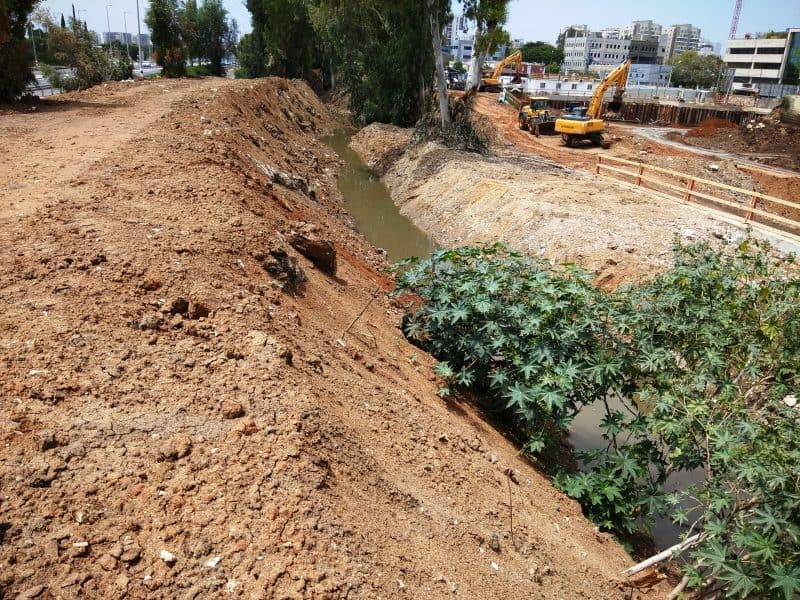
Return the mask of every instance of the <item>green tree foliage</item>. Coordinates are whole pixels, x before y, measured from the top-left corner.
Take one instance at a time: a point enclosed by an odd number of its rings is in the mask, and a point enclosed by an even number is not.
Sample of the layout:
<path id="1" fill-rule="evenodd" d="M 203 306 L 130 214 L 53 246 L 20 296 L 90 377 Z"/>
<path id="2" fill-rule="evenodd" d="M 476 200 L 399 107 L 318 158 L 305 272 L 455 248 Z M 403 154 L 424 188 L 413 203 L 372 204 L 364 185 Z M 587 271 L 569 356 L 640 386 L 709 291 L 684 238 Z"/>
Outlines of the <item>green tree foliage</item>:
<path id="1" fill-rule="evenodd" d="M 668 63 L 673 66 L 672 79 L 673 84 L 685 87 L 695 87 L 710 88 L 717 84 L 723 63 L 721 59 L 715 55 L 701 56 L 696 51 L 687 51 L 671 59 Z"/>
<path id="2" fill-rule="evenodd" d="M 525 43 L 521 48 L 523 61 L 539 63 L 546 65 L 550 65 L 555 64 L 560 65 L 563 61 L 565 52 L 557 47 L 542 41 Z"/>
<path id="3" fill-rule="evenodd" d="M 250 78 L 259 76 L 259 71 L 263 66 L 263 56 L 259 54 L 256 42 L 257 34 L 249 33 L 242 36 L 237 47 L 236 53 L 239 66 L 236 72 L 237 78 Z"/>
<path id="4" fill-rule="evenodd" d="M 527 441 L 526 450 L 539 453 L 587 404 L 600 403 L 606 414 L 600 426 L 607 446 L 578 454 L 587 469 L 582 473 L 560 473 L 554 483 L 581 502 L 588 515 L 604 528 L 627 532 L 646 524 L 649 516 L 669 514 L 696 536 L 687 548 L 688 560 L 682 567 L 692 588 L 733 597 L 795 598 L 800 591 L 800 411 L 800 277 L 781 270 L 767 250 L 749 239 L 734 248 L 675 244 L 674 267 L 646 282 L 607 293 L 593 286 L 589 275 L 573 265 L 557 266 L 522 256 L 499 246 L 441 251 L 399 274 L 397 290 L 417 293 L 425 303 L 407 319 L 406 332 L 441 360 L 436 370 L 449 384 L 475 388 L 494 399 Z M 706 480 L 665 497 L 660 487 L 671 473 L 702 469 Z"/>
<path id="5" fill-rule="evenodd" d="M 45 56 L 52 64 L 42 64 L 42 70 L 53 86 L 67 90 L 80 90 L 96 85 L 104 81 L 129 79 L 132 75 L 132 66 L 124 45 L 117 41 L 103 47 L 97 47 L 94 34 L 85 30 L 79 22 L 71 18 L 68 28 L 59 28 L 48 15 L 43 15 L 42 20 L 48 32 L 48 41 L 49 51 Z M 53 65 L 71 68 L 71 73 L 65 74 L 54 69 Z"/>
<path id="6" fill-rule="evenodd" d="M 24 35 L 28 25 L 28 18 L 35 4 L 35 0 L 0 0 L 0 74 L 0 102 L 8 102 L 16 99 L 22 93 L 29 82 L 33 80 L 31 51 Z"/>
<path id="7" fill-rule="evenodd" d="M 487 56 L 494 52 L 501 44 L 508 44 L 510 40 L 509 34 L 503 27 L 507 20 L 508 14 L 508 0 L 462 0 L 465 17 L 476 23 L 476 30 L 470 72 L 470 80 L 473 86 L 478 86 L 480 77 L 480 71 L 483 66 Z"/>
<path id="8" fill-rule="evenodd" d="M 192 65 L 196 59 L 202 58 L 202 50 L 200 38 L 200 26 L 197 0 L 186 0 L 184 4 L 183 9 L 180 13 L 180 24 L 182 37 L 186 47 L 186 52 Z"/>
<path id="9" fill-rule="evenodd" d="M 312 72 L 319 70 L 326 88 L 338 83 L 349 91 L 351 108 L 357 120 L 365 124 L 376 120 L 404 125 L 414 124 L 425 108 L 425 96 L 430 90 L 434 65 L 427 5 L 446 6 L 446 2 L 427 0 L 356 0 L 345 2 L 334 0 L 247 0 L 253 19 L 253 34 L 241 40 L 238 50 L 241 76 L 258 76 L 266 74 L 313 79 Z"/>
<path id="10" fill-rule="evenodd" d="M 222 4 L 222 0 L 204 0 L 198 12 L 198 20 L 199 46 L 203 57 L 208 60 L 211 73 L 220 76 L 224 75 L 222 61 L 229 48 L 229 24 L 226 17 L 227 13 Z"/>
<path id="11" fill-rule="evenodd" d="M 177 0 L 152 0 L 149 8 L 145 17 L 145 21 L 151 32 L 151 37 L 154 48 L 154 55 L 158 64 L 162 67 L 162 74 L 167 77 L 180 77 L 186 73 L 184 42 L 182 36 L 180 15 Z"/>
<path id="12" fill-rule="evenodd" d="M 255 55 L 251 63 L 254 68 L 248 75 L 252 77 L 270 74 L 285 77 L 309 78 L 315 59 L 315 33 L 310 20 L 306 0 L 248 0 L 247 6 L 253 17 L 253 32 L 250 44 Z"/>
<path id="13" fill-rule="evenodd" d="M 405 0 L 400 2 L 382 0 L 363 9 L 359 27 L 363 42 L 347 52 L 354 59 L 350 64 L 342 63 L 342 76 L 351 96 L 351 107 L 363 123 L 377 121 L 394 123 L 405 126 L 414 124 L 425 109 L 425 93 L 430 89 L 434 66 L 424 0 Z"/>

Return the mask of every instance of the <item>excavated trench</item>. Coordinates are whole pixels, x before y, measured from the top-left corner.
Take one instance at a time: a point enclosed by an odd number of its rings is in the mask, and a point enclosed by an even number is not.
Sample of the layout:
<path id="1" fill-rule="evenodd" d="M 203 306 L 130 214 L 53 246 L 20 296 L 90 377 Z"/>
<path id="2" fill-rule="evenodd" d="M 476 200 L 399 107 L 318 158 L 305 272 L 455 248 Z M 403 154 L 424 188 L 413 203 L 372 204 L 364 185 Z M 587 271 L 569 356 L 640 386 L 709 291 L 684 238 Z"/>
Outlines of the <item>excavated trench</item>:
<path id="1" fill-rule="evenodd" d="M 358 230 L 373 244 L 386 250 L 389 260 L 398 261 L 409 256 L 428 257 L 436 245 L 426 233 L 403 214 L 393 200 L 390 191 L 379 176 L 365 164 L 360 155 L 350 146 L 351 136 L 348 132 L 340 131 L 333 135 L 325 137 L 323 141 L 333 149 L 344 162 L 339 179 L 339 187 L 347 211 L 355 220 Z M 578 451 L 605 447 L 608 443 L 602 436 L 600 424 L 605 416 L 602 406 L 598 404 L 586 408 L 576 419 L 570 432 L 569 441 Z M 678 542 L 683 529 L 664 518 L 657 518 L 652 534 L 655 544 L 661 548 L 670 546 Z M 697 473 L 679 473 L 670 477 L 663 488 L 667 494 L 700 481 L 703 475 L 701 471 Z M 434 172 L 429 179 L 437 177 Z"/>
<path id="2" fill-rule="evenodd" d="M 338 186 L 343 198 L 345 208 L 355 221 L 358 229 L 371 243 L 385 251 L 389 260 L 395 262 L 413 256 L 427 259 L 435 247 L 433 241 L 407 217 L 402 215 L 392 199 L 388 189 L 378 176 L 367 166 L 350 146 L 350 134 L 345 131 L 340 131 L 322 140 L 335 151 L 344 162 L 338 181 Z"/>

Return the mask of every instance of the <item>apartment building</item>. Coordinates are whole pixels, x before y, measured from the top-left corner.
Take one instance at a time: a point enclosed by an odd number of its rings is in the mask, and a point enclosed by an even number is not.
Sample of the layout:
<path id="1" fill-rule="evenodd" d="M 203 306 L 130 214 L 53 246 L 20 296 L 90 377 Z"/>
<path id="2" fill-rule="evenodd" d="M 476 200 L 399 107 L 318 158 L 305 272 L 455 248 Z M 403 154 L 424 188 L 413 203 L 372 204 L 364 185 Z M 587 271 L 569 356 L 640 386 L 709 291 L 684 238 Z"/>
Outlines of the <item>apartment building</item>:
<path id="1" fill-rule="evenodd" d="M 638 20 L 633 22 L 622 28 L 622 37 L 630 39 L 645 39 L 653 36 L 657 37 L 661 35 L 663 29 L 661 25 L 650 20 Z"/>
<path id="2" fill-rule="evenodd" d="M 564 46 L 565 57 L 561 69 L 568 71 L 589 71 L 600 72 L 607 71 L 606 67 L 615 66 L 627 58 L 630 50 L 631 40 L 604 38 L 600 32 L 595 32 L 586 37 L 569 37 L 565 39 Z"/>
<path id="3" fill-rule="evenodd" d="M 701 29 L 690 24 L 679 24 L 666 27 L 663 31 L 664 38 L 664 44 L 666 49 L 665 56 L 666 60 L 679 55 L 687 51 L 697 51 L 700 45 L 701 35 Z"/>

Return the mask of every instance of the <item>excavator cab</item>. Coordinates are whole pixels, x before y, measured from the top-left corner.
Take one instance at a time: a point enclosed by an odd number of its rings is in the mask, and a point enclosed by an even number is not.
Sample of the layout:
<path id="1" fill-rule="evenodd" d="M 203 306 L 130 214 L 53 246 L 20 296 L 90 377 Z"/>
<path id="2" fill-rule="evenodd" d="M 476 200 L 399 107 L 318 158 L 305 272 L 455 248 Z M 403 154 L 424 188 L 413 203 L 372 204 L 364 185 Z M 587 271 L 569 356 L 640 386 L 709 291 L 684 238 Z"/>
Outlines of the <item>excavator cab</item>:
<path id="1" fill-rule="evenodd" d="M 566 119 L 583 121 L 591 119 L 587 115 L 588 107 L 582 106 L 576 106 L 571 108 L 568 112 L 564 113 L 561 118 Z"/>

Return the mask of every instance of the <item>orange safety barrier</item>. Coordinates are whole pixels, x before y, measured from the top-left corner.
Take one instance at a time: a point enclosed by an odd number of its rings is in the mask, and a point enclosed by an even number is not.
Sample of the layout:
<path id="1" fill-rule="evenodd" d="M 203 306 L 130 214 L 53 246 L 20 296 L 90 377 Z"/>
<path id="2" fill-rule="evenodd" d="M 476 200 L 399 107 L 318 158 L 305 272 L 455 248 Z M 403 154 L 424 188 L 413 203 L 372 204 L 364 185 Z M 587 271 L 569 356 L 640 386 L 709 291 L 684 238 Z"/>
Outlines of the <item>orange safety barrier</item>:
<path id="1" fill-rule="evenodd" d="M 738 211 L 744 213 L 744 223 L 758 226 L 797 241 L 800 239 L 800 203 L 720 183 L 672 170 L 607 155 L 597 155 L 596 175 L 613 174 L 615 179 L 624 181 L 621 176 L 632 177 L 634 185 L 642 187 L 644 182 L 650 184 L 646 188 L 662 192 L 676 200 L 688 203 L 697 198 L 710 202 L 712 206 L 704 205 L 704 209 L 723 216 L 737 215 Z M 750 199 L 749 205 L 729 199 L 721 198 L 696 189 L 698 184 L 742 195 Z M 789 208 L 798 218 L 789 217 L 771 212 L 758 207 L 759 203 L 772 203 Z M 645 174 L 645 170 L 686 181 L 682 187 L 663 178 Z M 636 171 L 624 169 L 607 163 L 619 163 L 623 165 L 636 167 Z M 769 226 L 770 222 L 778 226 Z M 679 196 L 673 193 L 678 192 Z"/>

